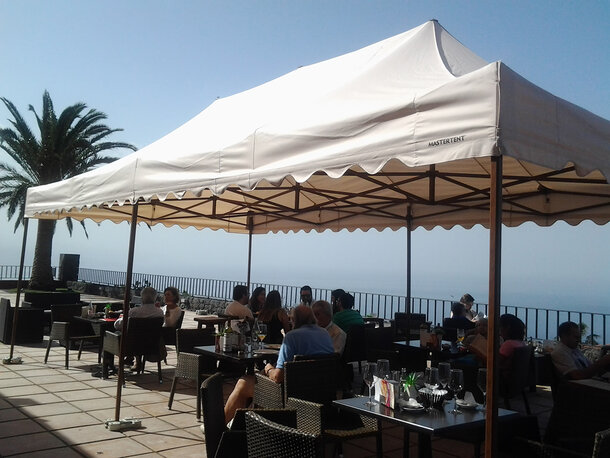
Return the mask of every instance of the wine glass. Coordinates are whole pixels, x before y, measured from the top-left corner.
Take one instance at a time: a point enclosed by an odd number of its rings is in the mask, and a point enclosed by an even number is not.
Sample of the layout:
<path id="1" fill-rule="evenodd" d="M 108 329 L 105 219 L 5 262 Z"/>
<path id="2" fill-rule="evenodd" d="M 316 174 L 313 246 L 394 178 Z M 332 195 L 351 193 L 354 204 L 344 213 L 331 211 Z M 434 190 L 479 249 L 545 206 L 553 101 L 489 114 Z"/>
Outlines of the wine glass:
<path id="1" fill-rule="evenodd" d="M 265 338 L 267 334 L 267 324 L 261 322 L 257 322 L 257 335 L 262 347 L 263 340 L 265 339 Z"/>
<path id="2" fill-rule="evenodd" d="M 363 369 L 363 381 L 367 384 L 369 392 L 369 400 L 364 404 L 367 406 L 372 406 L 375 404 L 372 400 L 371 390 L 374 380 L 374 376 L 377 375 L 377 363 L 370 362 L 366 362 Z"/>
<path id="3" fill-rule="evenodd" d="M 463 373 L 462 369 L 452 369 L 450 373 L 450 378 L 449 387 L 454 393 L 455 398 L 454 403 L 454 408 L 450 413 L 457 414 L 461 414 L 462 412 L 457 410 L 457 397 L 458 393 L 462 390 L 464 384 Z"/>
<path id="4" fill-rule="evenodd" d="M 377 371 L 376 375 L 380 378 L 384 379 L 388 379 L 391 375 L 390 368 L 390 364 L 388 359 L 380 359 L 378 360 L 377 361 Z"/>
<path id="5" fill-rule="evenodd" d="M 438 365 L 438 375 L 440 384 L 446 389 L 448 386 L 450 379 L 451 366 L 450 363 L 444 362 L 440 362 Z"/>
<path id="6" fill-rule="evenodd" d="M 486 393 L 487 373 L 487 369 L 485 368 L 480 368 L 478 369 L 477 378 L 477 385 L 484 397 L 483 400 L 483 407 L 487 406 L 486 405 Z"/>
<path id="7" fill-rule="evenodd" d="M 430 390 L 434 390 L 438 388 L 439 382 L 439 375 L 438 368 L 431 367 L 425 369 L 424 381 L 425 387 Z"/>

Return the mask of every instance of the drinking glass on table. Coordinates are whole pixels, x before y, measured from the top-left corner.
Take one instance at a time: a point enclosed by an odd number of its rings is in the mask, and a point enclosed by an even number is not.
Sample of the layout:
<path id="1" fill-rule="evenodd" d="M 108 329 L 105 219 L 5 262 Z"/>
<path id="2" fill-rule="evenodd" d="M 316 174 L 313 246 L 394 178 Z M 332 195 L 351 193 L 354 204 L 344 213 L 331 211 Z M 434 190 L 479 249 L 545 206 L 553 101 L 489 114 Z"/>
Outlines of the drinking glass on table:
<path id="1" fill-rule="evenodd" d="M 465 330 L 460 328 L 461 329 L 457 329 L 457 341 L 460 345 L 462 343 L 465 337 Z"/>
<path id="2" fill-rule="evenodd" d="M 458 394 L 463 388 L 464 382 L 463 375 L 463 371 L 460 369 L 451 369 L 449 387 L 453 391 L 454 395 L 454 409 L 450 412 L 457 415 L 463 413 L 457 409 L 457 398 Z"/>
<path id="3" fill-rule="evenodd" d="M 363 369 L 363 381 L 367 384 L 369 392 L 369 400 L 364 404 L 367 406 L 372 406 L 375 404 L 372 400 L 372 396 L 371 391 L 374 380 L 374 376 L 376 376 L 378 371 L 377 364 L 372 362 L 366 362 Z"/>
<path id="4" fill-rule="evenodd" d="M 487 373 L 487 369 L 485 368 L 480 368 L 478 369 L 477 378 L 477 385 L 483 395 L 483 407 L 487 406 L 486 405 L 486 393 Z"/>
<path id="5" fill-rule="evenodd" d="M 261 322 L 257 322 L 256 327 L 257 335 L 260 342 L 261 348 L 263 345 L 263 341 L 265 338 L 267 334 L 267 324 Z"/>
<path id="6" fill-rule="evenodd" d="M 438 365 L 438 373 L 439 381 L 441 385 L 441 387 L 446 389 L 448 386 L 450 379 L 451 366 L 450 363 L 444 362 L 440 362 Z"/>
<path id="7" fill-rule="evenodd" d="M 431 367 L 425 369 L 424 382 L 425 387 L 430 390 L 434 390 L 438 388 L 439 384 L 439 375 L 438 368 Z"/>

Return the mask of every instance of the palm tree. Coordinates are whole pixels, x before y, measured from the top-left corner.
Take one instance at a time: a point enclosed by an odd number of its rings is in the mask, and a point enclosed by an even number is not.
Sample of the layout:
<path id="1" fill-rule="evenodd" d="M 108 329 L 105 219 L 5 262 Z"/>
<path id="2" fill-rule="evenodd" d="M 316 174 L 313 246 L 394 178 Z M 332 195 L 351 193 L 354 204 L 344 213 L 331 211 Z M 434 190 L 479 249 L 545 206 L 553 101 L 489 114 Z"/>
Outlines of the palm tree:
<path id="1" fill-rule="evenodd" d="M 23 223 L 27 188 L 42 185 L 66 179 L 86 171 L 100 164 L 112 162 L 117 158 L 99 155 L 103 151 L 118 148 L 137 149 L 133 146 L 126 143 L 105 141 L 106 137 L 123 129 L 111 129 L 100 122 L 108 118 L 105 114 L 94 109 L 87 110 L 85 103 L 77 103 L 68 107 L 57 118 L 49 92 L 45 91 L 43 95 L 43 105 L 41 118 L 30 104 L 29 110 L 33 112 L 37 122 L 39 131 L 39 138 L 36 137 L 12 102 L 2 96 L 0 98 L 13 117 L 9 121 L 13 128 L 0 128 L 0 150 L 4 150 L 16 162 L 16 167 L 0 162 L 0 208 L 6 207 L 9 221 L 16 215 L 15 230 Z M 37 237 L 30 283 L 32 289 L 53 289 L 53 278 L 51 264 L 52 243 L 56 220 L 39 219 Z M 72 233 L 72 220 L 68 218 L 67 223 L 70 236 Z M 80 222 L 84 229 L 84 222 Z"/>

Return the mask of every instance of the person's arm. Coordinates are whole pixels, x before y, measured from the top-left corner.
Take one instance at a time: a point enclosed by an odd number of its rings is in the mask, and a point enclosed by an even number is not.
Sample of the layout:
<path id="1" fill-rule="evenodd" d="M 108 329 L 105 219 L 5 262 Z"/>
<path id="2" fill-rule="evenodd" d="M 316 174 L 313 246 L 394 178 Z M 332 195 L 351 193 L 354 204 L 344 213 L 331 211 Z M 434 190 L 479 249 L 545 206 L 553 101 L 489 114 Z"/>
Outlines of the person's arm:
<path id="1" fill-rule="evenodd" d="M 586 368 L 573 370 L 565 374 L 568 379 L 575 380 L 587 379 L 592 377 L 606 370 L 610 367 L 610 354 L 601 358 Z"/>
<path id="2" fill-rule="evenodd" d="M 273 382 L 278 383 L 283 383 L 284 378 L 283 375 L 283 369 L 278 369 L 274 367 L 271 363 L 267 363 L 267 364 L 264 369 L 264 372 Z"/>
<path id="3" fill-rule="evenodd" d="M 282 324 L 284 332 L 285 333 L 289 332 L 291 329 L 289 318 L 285 311 L 282 308 L 279 313 L 279 318 Z"/>

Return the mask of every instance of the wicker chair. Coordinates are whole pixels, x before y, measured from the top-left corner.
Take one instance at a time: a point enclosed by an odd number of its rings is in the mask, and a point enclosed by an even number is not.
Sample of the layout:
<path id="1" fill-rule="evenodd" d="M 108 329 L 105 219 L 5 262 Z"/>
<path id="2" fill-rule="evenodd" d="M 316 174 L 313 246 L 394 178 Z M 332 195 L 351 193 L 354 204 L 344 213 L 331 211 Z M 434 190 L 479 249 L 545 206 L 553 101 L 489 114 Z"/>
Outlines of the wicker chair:
<path id="1" fill-rule="evenodd" d="M 214 334 L 207 330 L 201 329 L 176 329 L 175 333 L 176 335 L 175 339 L 177 355 L 177 362 L 167 407 L 171 410 L 177 382 L 179 378 L 196 381 L 197 391 L 196 419 L 199 420 L 201 416 L 201 392 L 199 388 L 203 380 L 216 372 L 216 361 L 203 355 L 193 354 L 193 347 L 197 346 L 214 345 Z"/>
<path id="2" fill-rule="evenodd" d="M 338 366 L 338 354 L 324 355 L 309 356 L 295 355 L 295 361 L 287 362 L 284 366 L 284 384 L 274 382 L 264 375 L 257 373 L 253 404 L 263 408 L 279 409 L 284 407 L 288 396 L 296 397 L 302 399 L 328 402 L 336 397 Z"/>
<path id="3" fill-rule="evenodd" d="M 53 340 L 57 340 L 65 345 L 65 368 L 69 369 L 69 350 L 73 341 L 80 341 L 78 359 L 80 360 L 84 340 L 96 340 L 99 342 L 100 336 L 94 334 L 91 326 L 84 322 L 79 322 L 75 320 L 75 316 L 80 316 L 82 307 L 82 304 L 69 304 L 67 305 L 51 305 L 51 311 L 52 323 L 47 347 L 45 355 L 44 362 L 46 365 Z M 98 353 L 98 362 L 101 357 Z"/>
<path id="4" fill-rule="evenodd" d="M 200 395 L 203 414 L 203 421 L 205 432 L 207 457 L 228 458 L 248 455 L 245 431 L 246 427 L 245 413 L 251 409 L 237 409 L 230 431 L 226 428 L 225 423 L 223 397 L 223 383 L 224 377 L 222 373 L 218 372 L 209 377 L 201 384 Z M 297 427 L 296 412 L 288 410 L 256 409 L 252 410 L 269 419 L 290 427 Z"/>
<path id="5" fill-rule="evenodd" d="M 287 362 L 284 368 L 284 404 L 286 408 L 296 410 L 298 429 L 314 435 L 321 435 L 323 442 L 334 442 L 340 450 L 343 441 L 372 435 L 376 436 L 378 454 L 381 454 L 381 436 L 376 419 L 342 412 L 340 415 L 332 405 L 339 388 L 339 379 L 337 375 L 339 368 L 339 356 L 335 355 L 321 355 L 316 357 L 306 356 L 295 356 L 295 361 Z M 257 381 L 263 381 L 262 375 Z M 300 358 L 316 358 L 302 360 Z M 254 393 L 259 389 L 258 384 Z"/>
<path id="6" fill-rule="evenodd" d="M 315 458 L 323 456 L 321 443 L 318 436 L 300 431 L 296 429 L 283 426 L 268 420 L 253 412 L 246 412 L 246 423 L 248 454 L 248 458 L 264 458 L 273 457 L 296 458 Z"/>
<path id="7" fill-rule="evenodd" d="M 141 362 L 138 374 L 143 373 L 145 368 L 145 362 L 147 358 L 154 359 L 157 363 L 157 371 L 159 383 L 163 382 L 161 371 L 161 362 L 164 357 L 162 350 L 164 347 L 161 335 L 161 330 L 163 322 L 163 317 L 153 317 L 146 318 L 130 317 L 127 324 L 127 328 L 125 348 L 125 357 L 137 357 Z M 115 355 L 120 355 L 120 347 L 121 333 L 106 331 L 103 347 L 103 356 L 102 377 L 108 378 L 108 369 L 111 365 Z"/>

